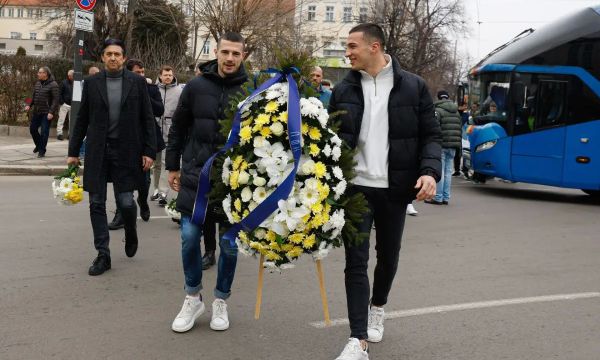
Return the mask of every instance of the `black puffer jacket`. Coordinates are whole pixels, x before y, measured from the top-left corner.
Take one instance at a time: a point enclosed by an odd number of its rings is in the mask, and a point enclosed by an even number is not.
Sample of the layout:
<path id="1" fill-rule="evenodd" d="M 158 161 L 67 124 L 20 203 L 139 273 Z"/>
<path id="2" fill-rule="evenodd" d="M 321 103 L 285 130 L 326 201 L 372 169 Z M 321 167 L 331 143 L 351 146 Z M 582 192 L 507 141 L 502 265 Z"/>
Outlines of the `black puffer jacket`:
<path id="1" fill-rule="evenodd" d="M 177 200 L 177 210 L 185 214 L 192 215 L 199 175 L 204 164 L 209 158 L 226 140 L 219 134 L 219 120 L 224 118 L 224 113 L 228 106 L 230 97 L 241 91 L 242 85 L 248 80 L 243 64 L 237 73 L 224 79 L 217 74 L 217 63 L 214 61 L 204 67 L 203 75 L 192 79 L 183 90 L 176 110 L 173 116 L 169 133 L 165 160 L 167 170 L 180 170 L 180 160 L 181 162 L 181 187 Z"/>
<path id="2" fill-rule="evenodd" d="M 60 104 L 60 91 L 59 86 L 52 75 L 53 74 L 49 74 L 49 78 L 47 80 L 43 81 L 38 80 L 35 84 L 32 99 L 33 112 L 36 114 L 43 114 L 50 113 L 54 115 L 55 117 L 58 116 L 58 112 Z"/>
<path id="3" fill-rule="evenodd" d="M 441 172 L 441 135 L 439 123 L 435 119 L 433 102 L 423 79 L 413 74 L 401 69 L 397 61 L 393 58 L 394 84 L 389 97 L 388 106 L 389 133 L 388 174 L 390 196 L 393 200 L 410 202 L 414 198 L 419 189 L 414 189 L 418 177 L 422 175 L 432 175 L 438 182 Z M 329 106 L 329 113 L 341 110 L 347 111 L 340 116 L 341 124 L 339 135 L 352 149 L 356 147 L 360 132 L 364 108 L 364 100 L 361 82 L 361 74 L 357 71 L 351 71 L 334 89 Z M 369 139 L 374 142 L 378 139 Z"/>
<path id="4" fill-rule="evenodd" d="M 439 100 L 435 102 L 435 115 L 440 124 L 442 132 L 442 148 L 448 148 L 461 149 L 462 145 L 462 136 L 461 117 L 458 111 L 457 105 L 452 100 Z"/>

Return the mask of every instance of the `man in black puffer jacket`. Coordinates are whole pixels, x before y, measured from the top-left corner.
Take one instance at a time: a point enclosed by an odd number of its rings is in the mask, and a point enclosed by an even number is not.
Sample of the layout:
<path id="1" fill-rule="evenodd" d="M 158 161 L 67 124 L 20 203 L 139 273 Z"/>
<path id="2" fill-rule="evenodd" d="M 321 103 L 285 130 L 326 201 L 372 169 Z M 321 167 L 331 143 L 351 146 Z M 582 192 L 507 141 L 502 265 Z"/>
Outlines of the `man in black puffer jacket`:
<path id="1" fill-rule="evenodd" d="M 202 258 L 200 244 L 202 227 L 191 222 L 199 176 L 203 165 L 225 140 L 219 133 L 219 120 L 224 118 L 224 113 L 229 104 L 230 97 L 241 91 L 247 77 L 242 61 L 245 55 L 245 41 L 238 33 L 227 33 L 218 41 L 216 52 L 217 59 L 203 68 L 203 76 L 192 79 L 183 90 L 170 127 L 166 153 L 166 168 L 169 172 L 169 183 L 172 189 L 179 192 L 177 199 L 177 210 L 181 212 L 182 259 L 185 278 L 185 291 L 187 295 L 182 308 L 172 324 L 172 331 L 185 332 L 193 327 L 195 319 L 206 310 L 199 292 L 202 288 Z M 229 327 L 226 300 L 230 295 L 237 259 L 237 248 L 225 240 L 221 240 L 217 280 L 214 292 L 216 299 L 212 305 L 212 319 L 209 326 L 214 330 L 225 330 Z"/>
<path id="2" fill-rule="evenodd" d="M 397 269 L 407 204 L 415 198 L 419 200 L 430 199 L 435 195 L 436 181 L 440 177 L 441 165 L 440 127 L 434 116 L 434 109 L 431 97 L 423 79 L 401 69 L 397 61 L 384 53 L 385 36 L 381 27 L 375 24 L 360 24 L 349 31 L 346 54 L 352 64 L 352 70 L 334 90 L 330 101 L 329 112 L 343 110 L 339 135 L 351 148 L 357 150 L 355 171 L 357 176 L 351 180 L 350 193 L 363 193 L 367 200 L 370 212 L 365 215 L 358 231 L 370 234 L 373 222 L 377 225 L 376 240 L 377 263 L 375 270 L 371 301 L 368 275 L 369 239 L 358 245 L 351 244 L 345 239 L 346 256 L 345 279 L 351 337 L 338 360 L 368 360 L 367 341 L 376 342 L 382 341 L 384 308 Z"/>

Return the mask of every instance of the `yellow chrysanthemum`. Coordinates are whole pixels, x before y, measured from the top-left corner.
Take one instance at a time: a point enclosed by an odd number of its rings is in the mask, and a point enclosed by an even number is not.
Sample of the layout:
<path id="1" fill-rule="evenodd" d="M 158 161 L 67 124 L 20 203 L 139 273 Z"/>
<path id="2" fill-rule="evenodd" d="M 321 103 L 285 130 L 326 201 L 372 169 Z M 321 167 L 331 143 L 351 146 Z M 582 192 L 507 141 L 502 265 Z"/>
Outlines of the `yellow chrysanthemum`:
<path id="1" fill-rule="evenodd" d="M 278 118 L 278 120 L 282 122 L 287 123 L 288 119 L 288 115 L 287 111 L 285 111 L 281 113 L 280 114 Z"/>
<path id="2" fill-rule="evenodd" d="M 314 175 L 318 178 L 322 178 L 325 174 L 327 169 L 326 168 L 325 164 L 324 164 L 321 162 L 316 162 L 314 168 Z"/>
<path id="3" fill-rule="evenodd" d="M 327 184 L 323 184 L 323 183 L 319 181 L 317 184 L 317 188 L 319 193 L 319 197 L 321 201 L 327 198 L 330 192 L 330 188 Z"/>
<path id="4" fill-rule="evenodd" d="M 255 121 L 256 125 L 264 126 L 270 122 L 271 116 L 268 114 L 263 113 L 259 115 L 258 116 Z"/>
<path id="5" fill-rule="evenodd" d="M 81 179 L 80 177 L 75 177 L 73 181 L 78 184 L 80 183 Z"/>
<path id="6" fill-rule="evenodd" d="M 315 245 L 316 241 L 316 239 L 315 234 L 311 234 L 311 235 L 306 237 L 303 242 L 303 245 L 304 249 L 310 249 Z"/>
<path id="7" fill-rule="evenodd" d="M 280 260 L 282 259 L 280 255 L 273 251 L 267 251 L 265 255 L 265 258 L 268 260 L 275 261 Z"/>
<path id="8" fill-rule="evenodd" d="M 262 248 L 262 244 L 258 243 L 260 242 L 253 241 L 249 243 L 250 248 L 254 249 L 255 250 L 260 250 Z"/>
<path id="9" fill-rule="evenodd" d="M 250 126 L 245 126 L 242 128 L 241 129 L 239 134 L 242 141 L 242 142 L 246 142 L 250 140 L 252 137 L 252 128 L 251 130 Z"/>
<path id="10" fill-rule="evenodd" d="M 241 126 L 243 127 L 248 126 L 252 124 L 254 120 L 251 118 L 250 118 L 246 120 L 242 122 L 241 121 Z"/>
<path id="11" fill-rule="evenodd" d="M 270 230 L 269 230 L 266 235 L 265 237 L 267 241 L 271 242 L 275 241 L 277 237 L 276 233 Z"/>
<path id="12" fill-rule="evenodd" d="M 271 131 L 269 127 L 263 127 L 260 131 L 261 135 L 266 139 L 271 137 Z"/>
<path id="13" fill-rule="evenodd" d="M 244 218 L 248 216 L 250 212 L 247 208 L 245 211 L 244 209 L 243 216 Z"/>
<path id="14" fill-rule="evenodd" d="M 321 213 L 323 209 L 323 204 L 321 202 L 317 202 L 311 206 L 311 210 L 314 214 Z"/>
<path id="15" fill-rule="evenodd" d="M 315 213 L 312 219 L 311 224 L 314 228 L 322 226 L 324 224 L 324 220 L 322 214 L 320 213 L 316 214 Z"/>
<path id="16" fill-rule="evenodd" d="M 309 146 L 309 151 L 311 156 L 317 156 L 320 152 L 320 150 L 317 144 L 311 143 Z"/>
<path id="17" fill-rule="evenodd" d="M 237 189 L 239 186 L 238 180 L 239 176 L 239 171 L 236 170 L 231 172 L 229 180 L 230 181 L 230 185 L 233 190 Z"/>
<path id="18" fill-rule="evenodd" d="M 238 233 L 238 237 L 241 241 L 246 242 L 249 240 L 247 233 L 241 230 Z"/>
<path id="19" fill-rule="evenodd" d="M 305 223 L 305 224 L 309 222 L 311 214 L 310 216 L 310 213 L 308 214 L 303 217 L 302 218 L 303 223 Z"/>
<path id="20" fill-rule="evenodd" d="M 232 218 L 234 221 L 232 222 L 237 223 L 241 221 L 240 215 L 236 212 L 236 211 L 232 211 Z"/>
<path id="21" fill-rule="evenodd" d="M 294 248 L 294 245 L 289 243 L 285 243 L 287 244 L 283 244 L 280 246 L 282 251 L 287 253 L 288 252 Z"/>
<path id="22" fill-rule="evenodd" d="M 309 137 L 313 140 L 319 140 L 321 137 L 321 133 L 319 129 L 315 127 L 311 127 L 308 133 Z"/>
<path id="23" fill-rule="evenodd" d="M 237 211 L 241 211 L 241 201 L 238 197 L 234 202 L 234 206 Z"/>
<path id="24" fill-rule="evenodd" d="M 294 248 L 286 253 L 287 256 L 291 258 L 296 258 L 300 256 L 303 252 L 303 251 L 302 247 L 296 246 Z"/>
<path id="25" fill-rule="evenodd" d="M 303 135 L 307 135 L 309 131 L 309 127 L 310 128 L 308 124 L 304 123 L 303 123 L 301 127 L 301 131 Z"/>
<path id="26" fill-rule="evenodd" d="M 242 156 L 240 155 L 239 155 L 232 161 L 233 170 L 238 170 L 241 164 L 244 160 Z"/>
<path id="27" fill-rule="evenodd" d="M 303 233 L 295 233 L 288 236 L 288 240 L 292 243 L 297 244 L 301 244 L 305 236 Z"/>
<path id="28" fill-rule="evenodd" d="M 248 167 L 248 163 L 244 160 L 239 166 L 239 170 L 246 170 Z"/>
<path id="29" fill-rule="evenodd" d="M 276 101 L 271 101 L 265 105 L 265 110 L 267 113 L 272 113 L 276 111 L 278 109 L 279 105 Z"/>
<path id="30" fill-rule="evenodd" d="M 281 249 L 280 245 L 276 242 L 271 242 L 269 245 L 271 249 L 277 251 L 281 251 Z"/>

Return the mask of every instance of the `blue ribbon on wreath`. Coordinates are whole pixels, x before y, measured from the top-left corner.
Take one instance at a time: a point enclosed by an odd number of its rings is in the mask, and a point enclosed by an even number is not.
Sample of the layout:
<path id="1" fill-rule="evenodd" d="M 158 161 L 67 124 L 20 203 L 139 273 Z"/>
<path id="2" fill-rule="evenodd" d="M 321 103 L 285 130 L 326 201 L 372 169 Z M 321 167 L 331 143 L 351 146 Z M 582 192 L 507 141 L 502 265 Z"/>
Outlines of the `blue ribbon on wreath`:
<path id="1" fill-rule="evenodd" d="M 256 228 L 278 208 L 278 200 L 287 199 L 293 187 L 302 151 L 301 144 L 301 127 L 300 96 L 296 82 L 293 77 L 293 73 L 300 73 L 296 67 L 282 69 L 269 69 L 262 72 L 276 74 L 257 88 L 242 104 L 235 113 L 231 131 L 225 144 L 219 151 L 212 155 L 204 165 L 200 174 L 191 222 L 197 225 L 202 225 L 205 219 L 208 202 L 208 195 L 211 189 L 210 174 L 214 159 L 238 144 L 241 125 L 241 114 L 240 109 L 244 108 L 244 104 L 276 83 L 286 80 L 288 84 L 288 135 L 290 147 L 294 158 L 294 166 L 291 172 L 281 184 L 262 202 L 258 206 L 239 222 L 232 225 L 230 229 L 223 235 L 224 239 L 229 240 L 233 247 L 240 230 L 251 232 Z"/>

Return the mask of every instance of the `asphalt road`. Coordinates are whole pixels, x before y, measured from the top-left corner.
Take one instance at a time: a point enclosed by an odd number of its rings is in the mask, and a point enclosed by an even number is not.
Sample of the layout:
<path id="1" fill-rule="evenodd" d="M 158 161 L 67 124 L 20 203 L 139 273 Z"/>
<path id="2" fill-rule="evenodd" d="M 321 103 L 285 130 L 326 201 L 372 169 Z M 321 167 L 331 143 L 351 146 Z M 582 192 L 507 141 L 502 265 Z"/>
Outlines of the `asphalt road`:
<path id="1" fill-rule="evenodd" d="M 253 320 L 258 260 L 240 255 L 229 309 L 231 329 L 218 333 L 209 329 L 210 312 L 204 314 L 189 333 L 174 334 L 169 327 L 184 298 L 178 229 L 169 219 L 157 218 L 137 223 L 142 244 L 134 259 L 125 258 L 122 230 L 112 233 L 112 270 L 99 277 L 88 277 L 87 269 L 94 257 L 87 204 L 70 207 L 59 206 L 51 197 L 50 177 L 0 177 L 0 359 L 271 359 L 276 360 L 335 359 L 350 335 L 346 324 L 321 328 L 312 323 L 323 320 L 315 264 L 307 258 L 300 261 L 295 269 L 266 275 L 261 319 Z M 449 207 L 416 203 L 420 215 L 407 219 L 399 270 L 386 310 L 393 318 L 386 320 L 384 341 L 371 346 L 370 359 L 528 359 L 600 360 L 600 205 L 579 191 L 493 181 L 480 187 L 457 179 Z M 342 249 L 323 261 L 331 316 L 341 323 L 346 316 Z M 210 306 L 216 273 L 214 268 L 204 273 L 204 296 Z M 153 216 L 164 216 L 162 209 L 152 204 Z"/>

